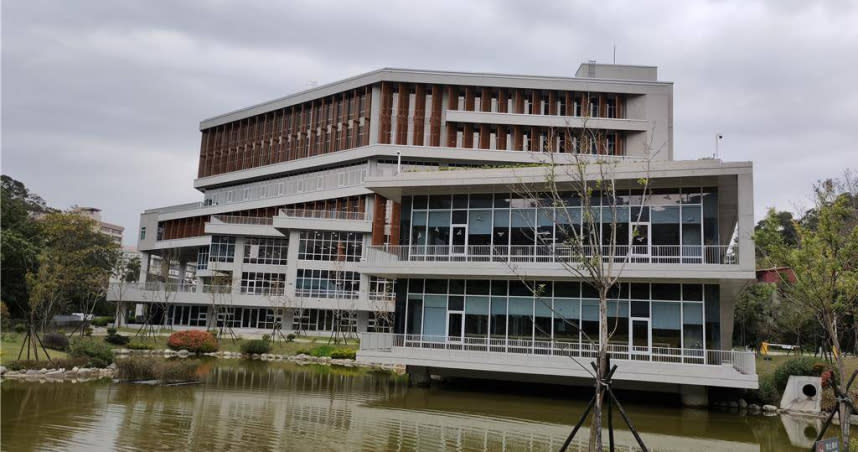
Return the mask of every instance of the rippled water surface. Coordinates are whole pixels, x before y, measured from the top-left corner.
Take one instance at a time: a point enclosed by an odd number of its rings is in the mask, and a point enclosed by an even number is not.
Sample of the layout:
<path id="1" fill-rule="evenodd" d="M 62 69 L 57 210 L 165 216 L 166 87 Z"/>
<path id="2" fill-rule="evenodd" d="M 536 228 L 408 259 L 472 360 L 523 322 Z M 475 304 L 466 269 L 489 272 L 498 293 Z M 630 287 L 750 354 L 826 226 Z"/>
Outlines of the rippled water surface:
<path id="1" fill-rule="evenodd" d="M 2 451 L 53 450 L 146 450 L 205 450 L 216 451 L 299 450 L 330 451 L 367 450 L 491 450 L 557 450 L 586 404 L 572 389 L 543 388 L 524 395 L 494 390 L 483 385 L 436 386 L 428 389 L 409 388 L 403 378 L 357 370 L 285 364 L 215 362 L 204 384 L 168 387 L 108 383 L 29 383 L 9 381 L 2 382 Z M 806 450 L 811 445 L 807 437 L 816 433 L 818 422 L 776 417 L 749 416 L 629 401 L 626 407 L 648 446 L 655 450 L 762 451 Z M 617 429 L 618 450 L 627 450 L 635 442 L 627 429 Z M 577 437 L 587 439 L 586 429 Z"/>

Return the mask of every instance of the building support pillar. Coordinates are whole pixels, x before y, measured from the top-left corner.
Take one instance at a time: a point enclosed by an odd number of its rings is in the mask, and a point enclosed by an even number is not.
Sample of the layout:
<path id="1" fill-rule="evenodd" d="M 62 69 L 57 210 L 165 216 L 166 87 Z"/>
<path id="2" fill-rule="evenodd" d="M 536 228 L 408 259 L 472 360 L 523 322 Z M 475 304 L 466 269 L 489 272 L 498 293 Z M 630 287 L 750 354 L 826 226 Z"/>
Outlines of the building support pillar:
<path id="1" fill-rule="evenodd" d="M 683 406 L 694 407 L 704 407 L 708 406 L 708 388 L 704 386 L 692 385 L 680 385 L 680 392 L 681 402 Z"/>
<path id="2" fill-rule="evenodd" d="M 420 366 L 406 366 L 406 373 L 409 378 L 409 386 L 424 387 L 430 386 L 431 382 L 431 375 L 428 367 Z"/>

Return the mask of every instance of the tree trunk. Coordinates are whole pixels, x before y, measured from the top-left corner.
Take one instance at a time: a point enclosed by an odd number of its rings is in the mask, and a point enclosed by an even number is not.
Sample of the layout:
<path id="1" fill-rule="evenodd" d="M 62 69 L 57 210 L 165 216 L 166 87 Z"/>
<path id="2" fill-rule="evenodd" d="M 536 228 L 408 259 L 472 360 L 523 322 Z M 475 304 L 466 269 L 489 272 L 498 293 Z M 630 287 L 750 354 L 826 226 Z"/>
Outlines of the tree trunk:
<path id="1" fill-rule="evenodd" d="M 827 316 L 826 320 L 829 337 L 833 350 L 835 350 L 834 356 L 836 361 L 836 365 L 840 376 L 838 385 L 842 395 L 848 396 L 847 386 L 846 388 L 848 378 L 845 372 L 845 360 L 843 355 L 843 351 L 840 346 L 836 326 L 836 317 L 832 314 Z M 841 432 L 841 447 L 845 452 L 849 452 L 850 421 L 851 411 L 849 404 L 844 400 L 839 403 L 839 413 Z"/>
<path id="2" fill-rule="evenodd" d="M 595 397 L 594 402 L 590 436 L 590 451 L 602 451 L 602 416 L 603 398 L 602 383 L 603 379 L 607 374 L 607 351 L 608 335 L 607 312 L 607 289 L 600 289 L 599 318 L 599 351 L 597 361 L 597 369 L 595 385 Z"/>

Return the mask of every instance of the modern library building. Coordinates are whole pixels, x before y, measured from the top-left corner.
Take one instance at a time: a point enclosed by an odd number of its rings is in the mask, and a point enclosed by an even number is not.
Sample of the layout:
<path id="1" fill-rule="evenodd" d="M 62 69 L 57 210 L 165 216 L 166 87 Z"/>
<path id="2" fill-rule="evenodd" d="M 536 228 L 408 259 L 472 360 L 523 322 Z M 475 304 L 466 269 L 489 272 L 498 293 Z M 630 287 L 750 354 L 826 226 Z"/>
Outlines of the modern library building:
<path id="1" fill-rule="evenodd" d="M 406 365 L 414 381 L 443 376 L 577 384 L 590 378 L 587 370 L 598 346 L 599 295 L 576 264 L 595 262 L 619 279 L 608 295 L 609 350 L 620 386 L 681 393 L 686 403 L 703 403 L 709 387 L 756 388 L 754 353 L 732 349 L 733 308 L 741 286 L 754 279 L 752 163 L 673 159 L 673 83 L 658 80 L 656 67 L 584 63 L 573 77 L 561 77 L 382 69 L 202 121 L 198 176 L 192 183 L 201 193 L 200 202 L 150 209 L 141 214 L 138 247 L 143 258 L 139 283 L 111 286 L 109 298 L 138 319 L 178 326 L 281 330 L 360 338 L 359 360 Z M 604 168 L 610 168 L 610 190 L 606 190 Z"/>

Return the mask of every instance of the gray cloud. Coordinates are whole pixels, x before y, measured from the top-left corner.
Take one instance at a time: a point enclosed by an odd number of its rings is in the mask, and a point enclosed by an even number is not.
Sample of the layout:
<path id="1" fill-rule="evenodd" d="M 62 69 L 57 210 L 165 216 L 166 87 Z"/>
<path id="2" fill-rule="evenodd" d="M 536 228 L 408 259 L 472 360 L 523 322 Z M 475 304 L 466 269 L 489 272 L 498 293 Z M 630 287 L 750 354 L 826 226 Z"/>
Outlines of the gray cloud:
<path id="1" fill-rule="evenodd" d="M 858 94 L 854 80 L 858 67 L 858 10 L 852 2 L 750 1 L 689 2 L 449 1 L 423 2 L 246 1 L 178 2 L 48 2 L 17 0 L 2 3 L 2 171 L 25 182 L 57 208 L 80 204 L 103 207 L 105 219 L 127 227 L 125 243 L 135 244 L 139 211 L 149 208 L 201 199 L 193 188 L 199 145 L 199 120 L 307 88 L 311 82 L 325 83 L 384 66 L 555 75 L 572 75 L 580 62 L 591 58 L 610 63 L 615 42 L 618 63 L 658 65 L 660 79 L 675 82 L 675 148 L 677 158 L 696 158 L 713 154 L 715 132 L 724 134 L 721 150 L 725 160 L 754 160 L 757 217 L 770 205 L 787 210 L 804 202 L 814 180 L 839 175 L 845 167 L 858 167 Z"/>

